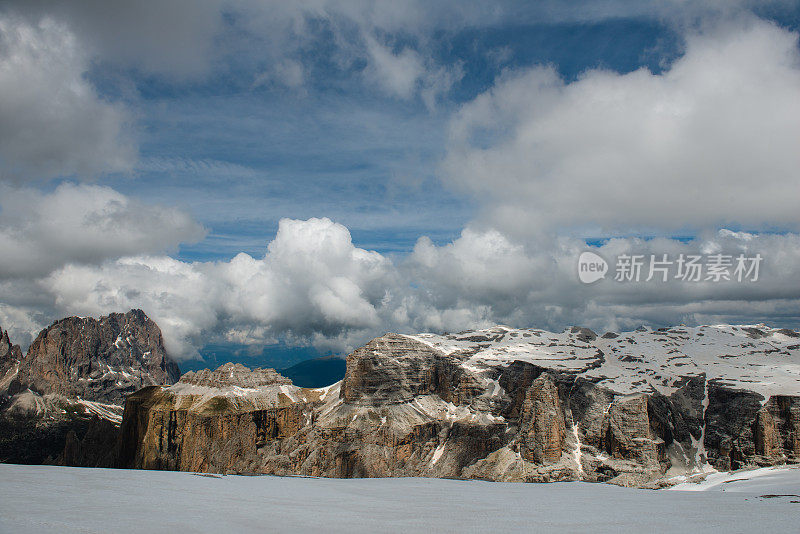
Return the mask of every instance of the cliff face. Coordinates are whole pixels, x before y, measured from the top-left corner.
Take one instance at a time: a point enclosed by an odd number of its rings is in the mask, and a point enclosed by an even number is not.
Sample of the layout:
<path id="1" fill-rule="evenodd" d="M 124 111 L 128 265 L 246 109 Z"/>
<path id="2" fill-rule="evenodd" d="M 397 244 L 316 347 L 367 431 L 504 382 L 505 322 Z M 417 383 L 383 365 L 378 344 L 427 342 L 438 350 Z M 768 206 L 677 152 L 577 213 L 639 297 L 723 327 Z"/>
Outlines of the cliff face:
<path id="1" fill-rule="evenodd" d="M 319 402 L 319 392 L 294 387 L 289 380 L 270 369 L 250 370 L 238 364 L 226 364 L 214 371 L 187 372 L 176 385 L 167 388 L 153 387 L 145 388 L 128 397 L 126 402 L 121 433 L 121 467 L 223 472 L 230 470 L 259 471 L 261 462 L 258 452 L 268 442 L 287 438 L 311 423 L 313 405 Z"/>
<path id="2" fill-rule="evenodd" d="M 139 309 L 124 314 L 114 313 L 99 319 L 71 317 L 58 321 L 40 333 L 29 348 L 18 378 L 20 382 L 36 392 L 57 394 L 94 401 L 122 404 L 127 395 L 145 386 L 174 383 L 179 377 L 179 367 L 166 355 L 160 328 Z"/>
<path id="3" fill-rule="evenodd" d="M 23 358 L 19 345 L 13 345 L 10 340 L 8 332 L 0 328 L 0 391 L 5 391 L 17 373 L 21 362 Z"/>
<path id="4" fill-rule="evenodd" d="M 58 321 L 40 333 L 24 357 L 18 347 L 10 343 L 7 333 L 0 331 L 0 461 L 16 463 L 49 463 L 86 466 L 112 466 L 116 464 L 117 441 L 123 403 L 126 396 L 144 386 L 175 383 L 179 374 L 178 367 L 165 353 L 160 328 L 140 310 L 133 310 L 125 314 L 113 314 L 99 319 L 71 317 Z"/>
<path id="5" fill-rule="evenodd" d="M 121 465 L 125 467 L 346 477 L 422 476 L 476 478 L 513 481 L 588 480 L 640 486 L 658 485 L 667 476 L 697 473 L 712 468 L 725 469 L 800 460 L 800 380 L 799 335 L 793 331 L 722 326 L 611 334 L 599 337 L 582 328 L 556 333 L 500 327 L 448 336 L 386 334 L 348 355 L 344 381 L 325 388 L 300 389 L 273 372 L 231 366 L 186 376 L 175 386 L 146 388 L 129 397 L 123 419 Z"/>

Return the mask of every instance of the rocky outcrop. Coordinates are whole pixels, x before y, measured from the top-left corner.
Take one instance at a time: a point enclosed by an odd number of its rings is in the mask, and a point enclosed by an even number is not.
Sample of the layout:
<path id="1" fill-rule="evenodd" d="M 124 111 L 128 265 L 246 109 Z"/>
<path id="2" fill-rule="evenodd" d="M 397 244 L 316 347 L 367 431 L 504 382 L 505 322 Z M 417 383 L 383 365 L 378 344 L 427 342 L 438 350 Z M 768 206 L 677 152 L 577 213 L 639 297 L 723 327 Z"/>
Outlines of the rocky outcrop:
<path id="1" fill-rule="evenodd" d="M 109 467 L 116 465 L 116 449 L 122 413 L 121 406 L 74 400 L 52 394 L 40 395 L 29 390 L 25 390 L 11 397 L 0 413 L 0 462 L 26 464 L 46 464 Z"/>
<path id="2" fill-rule="evenodd" d="M 184 374 L 180 379 L 181 384 L 185 384 L 218 388 L 234 387 L 247 388 L 255 388 L 272 385 L 290 385 L 291 381 L 272 369 L 259 369 L 251 370 L 241 364 L 227 363 L 213 371 L 205 369 L 194 372 L 190 371 Z"/>
<path id="3" fill-rule="evenodd" d="M 117 464 L 117 450 L 119 427 L 122 417 L 122 404 L 128 395 L 144 386 L 175 383 L 179 375 L 178 366 L 166 355 L 160 330 L 141 310 L 132 310 L 125 314 L 113 314 L 99 319 L 71 317 L 57 321 L 39 334 L 24 357 L 18 346 L 10 344 L 7 332 L 0 332 L 0 461 L 18 463 L 49 463 L 84 466 L 112 466 Z"/>
<path id="4" fill-rule="evenodd" d="M 584 328 L 557 333 L 500 327 L 445 336 L 386 334 L 349 354 L 344 380 L 329 387 L 312 389 L 297 387 L 273 371 L 231 366 L 190 374 L 173 386 L 145 388 L 128 398 L 123 419 L 121 465 L 128 467 L 345 477 L 427 476 L 519 481 L 585 480 L 654 488 L 670 477 L 735 467 L 798 461 L 799 350 L 792 331 L 723 326 L 640 331 L 599 337 Z"/>
<path id="5" fill-rule="evenodd" d="M 566 431 L 563 413 L 555 384 L 547 373 L 542 373 L 528 389 L 524 403 L 520 424 L 521 444 L 520 451 L 523 459 L 538 464 L 550 464 L 558 462 L 561 458 Z"/>
<path id="6" fill-rule="evenodd" d="M 800 459 L 800 398 L 789 396 L 776 396 L 770 398 L 766 404 L 757 412 L 753 430 L 753 438 L 755 453 L 761 457 L 761 463 L 765 465 L 783 463 L 790 459 L 793 460 Z"/>
<path id="7" fill-rule="evenodd" d="M 419 395 L 427 395 L 436 392 L 436 368 L 440 355 L 428 346 L 413 342 L 406 337 L 394 334 L 388 334 L 379 338 L 374 339 L 348 356 L 346 362 L 346 371 L 341 390 L 341 397 L 347 402 L 353 404 L 378 405 L 401 403 L 410 401 Z"/>
<path id="8" fill-rule="evenodd" d="M 311 404 L 319 401 L 320 393 L 292 386 L 289 380 L 270 369 L 250 370 L 240 364 L 226 364 L 214 371 L 187 372 L 176 385 L 166 388 L 146 387 L 127 398 L 123 419 L 120 462 L 121 467 L 221 472 L 234 471 L 258 471 L 258 451 L 268 442 L 289 438 L 311 422 Z"/>
<path id="9" fill-rule="evenodd" d="M 36 392 L 57 394 L 69 397 L 101 402 L 122 404 L 127 395 L 148 385 L 171 384 L 179 379 L 178 365 L 166 354 L 160 328 L 140 310 L 132 310 L 126 314 L 114 313 L 99 319 L 71 317 L 57 321 L 40 333 L 29 348 L 17 378 L 20 383 Z"/>
<path id="10" fill-rule="evenodd" d="M 7 393 L 11 383 L 17 375 L 23 356 L 19 346 L 11 343 L 8 332 L 0 328 L 0 394 Z M 0 409 L 3 403 L 0 399 Z"/>

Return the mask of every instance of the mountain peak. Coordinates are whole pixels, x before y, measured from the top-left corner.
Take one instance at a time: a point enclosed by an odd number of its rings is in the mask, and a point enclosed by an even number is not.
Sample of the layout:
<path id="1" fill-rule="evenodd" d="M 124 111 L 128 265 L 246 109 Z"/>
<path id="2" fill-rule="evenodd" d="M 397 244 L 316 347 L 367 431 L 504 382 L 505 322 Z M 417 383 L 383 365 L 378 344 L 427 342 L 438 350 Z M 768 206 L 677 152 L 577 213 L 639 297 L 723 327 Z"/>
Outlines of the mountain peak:
<path id="1" fill-rule="evenodd" d="M 32 389 L 41 393 L 55 393 L 94 401 L 121 403 L 127 395 L 144 386 L 175 383 L 181 375 L 177 365 L 166 353 L 160 328 L 141 310 L 132 310 L 126 313 L 113 313 L 98 319 L 87 317 L 68 317 L 55 322 L 39 334 L 30 347 L 20 372 L 20 381 L 25 383 Z"/>

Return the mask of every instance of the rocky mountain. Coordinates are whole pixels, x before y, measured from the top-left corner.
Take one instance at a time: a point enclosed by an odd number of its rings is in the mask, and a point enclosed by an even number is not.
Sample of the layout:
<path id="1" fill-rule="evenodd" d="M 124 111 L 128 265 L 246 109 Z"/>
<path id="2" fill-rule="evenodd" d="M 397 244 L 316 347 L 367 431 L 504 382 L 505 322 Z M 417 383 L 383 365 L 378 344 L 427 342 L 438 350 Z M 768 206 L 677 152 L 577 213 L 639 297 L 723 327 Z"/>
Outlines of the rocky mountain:
<path id="1" fill-rule="evenodd" d="M 112 466 L 116 464 L 117 443 L 123 403 L 127 395 L 145 386 L 175 383 L 179 375 L 178 366 L 166 355 L 160 328 L 139 309 L 124 314 L 116 313 L 99 319 L 71 317 L 57 321 L 39 334 L 24 357 L 18 347 L 10 344 L 7 333 L 0 335 L 0 432 L 0 461 L 18 463 L 56 463 L 70 465 Z"/>
<path id="2" fill-rule="evenodd" d="M 132 310 L 124 314 L 116 313 L 97 319 L 86 317 L 70 317 L 57 321 L 40 333 L 30 346 L 18 376 L 19 382 L 36 392 L 60 394 L 69 397 L 121 405 L 127 395 L 148 385 L 176 383 L 180 375 L 177 364 L 167 356 L 161 332 L 157 325 L 140 310 Z"/>
<path id="3" fill-rule="evenodd" d="M 345 379 L 325 388 L 301 388 L 272 372 L 229 366 L 187 376 L 175 385 L 147 387 L 128 397 L 123 414 L 120 465 L 124 467 L 221 472 L 249 472 L 341 477 L 426 476 L 518 481 L 588 480 L 631 486 L 656 487 L 712 470 L 800 461 L 800 333 L 764 327 L 718 325 L 604 334 L 599 336 L 587 329 L 573 328 L 560 333 L 503 327 L 445 335 L 382 335 L 347 356 Z"/>

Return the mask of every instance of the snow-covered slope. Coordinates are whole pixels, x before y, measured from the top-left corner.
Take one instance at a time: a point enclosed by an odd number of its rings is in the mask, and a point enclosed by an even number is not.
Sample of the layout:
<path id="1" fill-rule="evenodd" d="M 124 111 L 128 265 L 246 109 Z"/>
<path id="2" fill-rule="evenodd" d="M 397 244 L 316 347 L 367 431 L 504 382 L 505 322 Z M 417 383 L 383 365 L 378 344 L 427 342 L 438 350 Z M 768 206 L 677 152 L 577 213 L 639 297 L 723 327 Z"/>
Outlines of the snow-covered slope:
<path id="1" fill-rule="evenodd" d="M 463 353 L 467 358 L 464 364 L 476 371 L 521 361 L 557 371 L 579 372 L 588 378 L 599 379 L 601 385 L 622 394 L 657 392 L 669 394 L 675 391 L 684 377 L 705 374 L 706 378 L 733 389 L 741 388 L 761 394 L 766 398 L 772 395 L 800 395 L 800 334 L 791 330 L 769 328 L 763 325 L 714 325 L 694 327 L 682 326 L 656 330 L 643 328 L 633 332 L 609 333 L 599 337 L 587 329 L 575 328 L 556 333 L 535 329 L 516 329 L 503 326 L 448 335 L 420 334 L 408 337 L 424 343 L 446 354 Z"/>
<path id="2" fill-rule="evenodd" d="M 769 498 L 792 497 L 796 500 L 800 500 L 800 465 L 783 465 L 778 466 L 713 473 L 697 482 L 688 481 L 668 488 L 669 490 L 682 491 L 711 491 L 743 493 L 748 492 L 757 492 L 770 495 Z"/>
<path id="3" fill-rule="evenodd" d="M 770 498 L 761 496 L 782 493 L 785 487 L 759 487 L 756 493 L 653 491 L 584 483 L 525 484 L 421 478 L 381 479 L 333 479 L 236 476 L 200 476 L 184 472 L 90 469 L 0 464 L 0 532 L 25 534 L 52 531 L 66 534 L 125 533 L 309 532 L 354 533 L 363 532 L 402 533 L 423 532 L 678 532 L 796 532 L 798 506 L 791 497 Z"/>

